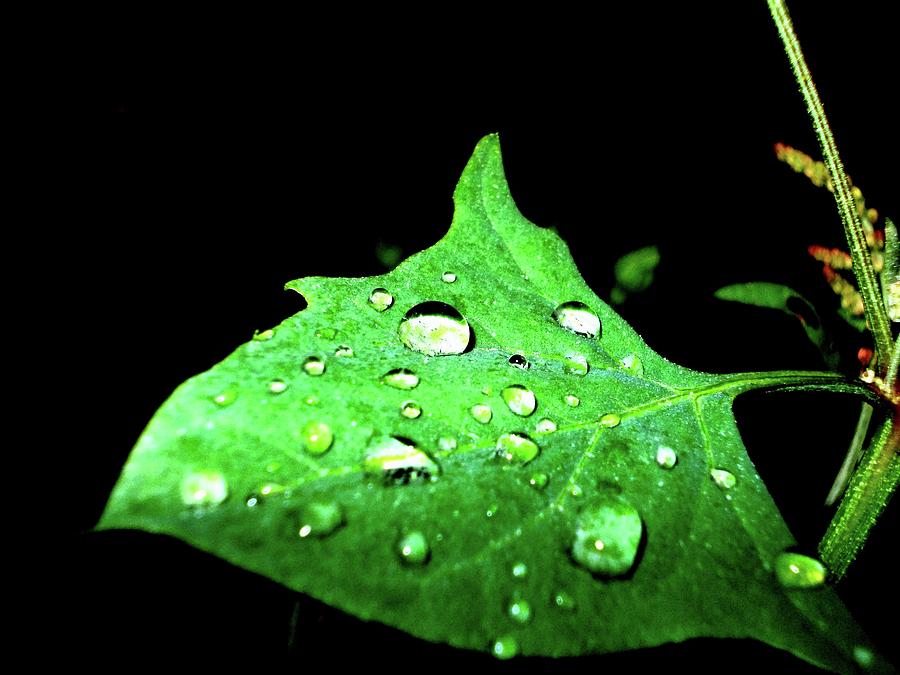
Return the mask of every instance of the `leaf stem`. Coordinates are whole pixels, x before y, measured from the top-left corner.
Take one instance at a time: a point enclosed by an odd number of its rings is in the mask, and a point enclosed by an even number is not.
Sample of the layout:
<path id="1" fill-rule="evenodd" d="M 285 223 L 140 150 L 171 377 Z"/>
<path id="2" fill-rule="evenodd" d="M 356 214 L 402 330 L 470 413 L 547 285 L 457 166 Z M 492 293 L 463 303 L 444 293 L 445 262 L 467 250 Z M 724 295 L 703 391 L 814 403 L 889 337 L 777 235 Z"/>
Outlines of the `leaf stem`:
<path id="1" fill-rule="evenodd" d="M 880 376 L 885 376 L 892 343 L 889 321 L 878 288 L 860 217 L 853 198 L 848 178 L 844 170 L 824 109 L 803 54 L 784 0 L 768 0 L 770 12 L 777 27 L 795 76 L 802 92 L 817 135 L 834 189 L 834 193 L 850 250 L 853 268 L 864 304 L 865 316 L 873 335 Z"/>
<path id="2" fill-rule="evenodd" d="M 889 395 L 895 395 L 897 382 L 898 365 L 900 367 L 900 338 L 895 342 L 885 379 L 885 386 Z"/>

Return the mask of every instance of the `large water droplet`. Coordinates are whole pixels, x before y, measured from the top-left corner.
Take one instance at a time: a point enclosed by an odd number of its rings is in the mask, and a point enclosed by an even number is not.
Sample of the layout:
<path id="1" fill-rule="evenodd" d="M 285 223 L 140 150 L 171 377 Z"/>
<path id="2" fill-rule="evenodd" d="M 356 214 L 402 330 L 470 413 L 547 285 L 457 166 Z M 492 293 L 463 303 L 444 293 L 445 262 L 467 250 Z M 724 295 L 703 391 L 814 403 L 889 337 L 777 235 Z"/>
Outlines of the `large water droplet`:
<path id="1" fill-rule="evenodd" d="M 288 384 L 282 380 L 276 379 L 269 382 L 268 387 L 269 392 L 275 394 L 279 394 L 284 392 L 288 388 Z"/>
<path id="2" fill-rule="evenodd" d="M 420 380 L 418 376 L 412 371 L 404 368 L 398 368 L 390 371 L 383 375 L 381 379 L 384 384 L 393 388 L 403 390 L 410 390 L 415 388 L 419 384 Z"/>
<path id="3" fill-rule="evenodd" d="M 639 377 L 643 377 L 644 373 L 644 368 L 641 359 L 636 355 L 632 354 L 623 358 L 621 362 L 623 369 L 633 376 Z"/>
<path id="4" fill-rule="evenodd" d="M 539 446 L 532 440 L 523 434 L 517 433 L 504 433 L 498 439 L 496 445 L 496 455 L 509 462 L 520 464 L 526 464 L 534 459 L 539 453 Z"/>
<path id="5" fill-rule="evenodd" d="M 301 430 L 301 436 L 304 448 L 309 454 L 316 455 L 321 455 L 328 451 L 333 442 L 333 434 L 331 429 L 327 424 L 317 421 L 312 421 L 305 424 Z"/>
<path id="6" fill-rule="evenodd" d="M 456 274 L 448 271 L 443 273 L 441 279 L 446 283 L 452 283 L 456 282 L 457 278 Z"/>
<path id="7" fill-rule="evenodd" d="M 549 482 L 549 476 L 545 473 L 541 472 L 537 472 L 532 475 L 529 480 L 529 485 L 534 488 L 538 490 L 542 490 L 546 487 Z"/>
<path id="8" fill-rule="evenodd" d="M 263 331 L 255 331 L 253 337 L 253 341 L 266 341 L 270 340 L 274 337 L 275 333 L 275 329 L 268 329 Z"/>
<path id="9" fill-rule="evenodd" d="M 411 565 L 421 565 L 427 563 L 430 553 L 430 548 L 427 540 L 424 534 L 419 531 L 413 531 L 404 535 L 398 543 L 397 548 L 398 553 L 402 562 Z"/>
<path id="10" fill-rule="evenodd" d="M 536 401 L 534 393 L 522 385 L 512 385 L 502 389 L 501 396 L 509 408 L 514 414 L 521 416 L 526 417 L 532 414 L 536 407 Z"/>
<path id="11" fill-rule="evenodd" d="M 599 418 L 599 423 L 601 427 L 608 428 L 612 428 L 617 426 L 620 424 L 621 420 L 620 416 L 614 413 L 609 413 L 604 415 Z"/>
<path id="12" fill-rule="evenodd" d="M 486 424 L 490 422 L 492 418 L 492 410 L 487 404 L 477 404 L 471 407 L 470 413 L 475 420 L 483 424 Z"/>
<path id="13" fill-rule="evenodd" d="M 580 404 L 580 400 L 576 395 L 569 394 L 564 397 L 564 401 L 568 406 L 572 407 L 576 407 Z"/>
<path id="14" fill-rule="evenodd" d="M 217 406 L 225 407 L 233 403 L 237 397 L 237 392 L 232 389 L 226 389 L 213 397 L 213 401 Z"/>
<path id="15" fill-rule="evenodd" d="M 710 471 L 710 476 L 716 485 L 721 489 L 728 490 L 735 486 L 736 482 L 736 478 L 733 474 L 726 470 L 717 468 Z"/>
<path id="16" fill-rule="evenodd" d="M 553 599 L 553 603 L 557 608 L 568 611 L 574 611 L 576 604 L 574 597 L 563 591 L 561 591 L 556 593 Z"/>
<path id="17" fill-rule="evenodd" d="M 368 299 L 369 306 L 379 312 L 383 312 L 392 306 L 394 302 L 394 299 L 391 293 L 385 289 L 380 287 L 374 289 L 371 293 Z"/>
<path id="18" fill-rule="evenodd" d="M 529 363 L 525 357 L 519 354 L 514 354 L 508 358 L 508 362 L 509 364 L 524 370 L 530 367 Z"/>
<path id="19" fill-rule="evenodd" d="M 565 356 L 564 355 L 563 365 L 564 373 L 584 377 L 589 371 L 589 365 L 587 360 L 584 356 L 577 354 L 570 354 Z"/>
<path id="20" fill-rule="evenodd" d="M 824 585 L 827 573 L 823 564 L 818 560 L 801 554 L 787 552 L 779 555 L 776 559 L 774 566 L 776 577 L 783 587 L 787 588 L 804 589 L 818 588 Z"/>
<path id="21" fill-rule="evenodd" d="M 345 345 L 340 345 L 335 349 L 334 356 L 341 358 L 348 358 L 354 356 L 354 352 L 351 346 Z"/>
<path id="22" fill-rule="evenodd" d="M 302 368 L 307 375 L 314 376 L 319 376 L 323 374 L 325 370 L 325 363 L 319 358 L 314 356 L 310 356 L 303 361 Z"/>
<path id="23" fill-rule="evenodd" d="M 606 498 L 585 508 L 579 514 L 576 525 L 575 537 L 571 550 L 574 561 L 594 574 L 609 577 L 621 576 L 629 572 L 634 564 L 643 531 L 643 523 L 640 515 L 636 508 L 626 501 L 616 498 Z"/>
<path id="24" fill-rule="evenodd" d="M 494 657 L 503 660 L 514 658 L 518 653 L 518 644 L 516 640 L 513 636 L 504 636 L 495 640 L 492 646 L 491 651 Z"/>
<path id="25" fill-rule="evenodd" d="M 557 426 L 555 422 L 548 418 L 544 418 L 537 423 L 536 427 L 536 431 L 540 433 L 551 433 L 557 431 Z"/>
<path id="26" fill-rule="evenodd" d="M 369 443 L 364 460 L 364 470 L 367 475 L 382 477 L 386 483 L 403 484 L 430 479 L 439 475 L 440 471 L 439 465 L 427 454 L 415 446 L 412 441 L 392 436 L 377 436 Z"/>
<path id="27" fill-rule="evenodd" d="M 401 415 L 409 419 L 415 419 L 421 416 L 422 412 L 422 408 L 417 402 L 410 400 L 401 403 Z"/>
<path id="28" fill-rule="evenodd" d="M 568 330 L 584 337 L 593 338 L 601 332 L 601 323 L 599 317 L 586 304 L 576 301 L 560 304 L 554 311 L 552 315 L 559 325 Z"/>
<path id="29" fill-rule="evenodd" d="M 324 537 L 332 533 L 344 524 L 344 514 L 341 505 L 334 501 L 315 501 L 306 504 L 300 515 L 298 534 L 300 538 L 315 537 Z"/>
<path id="30" fill-rule="evenodd" d="M 518 562 L 513 565 L 512 569 L 512 573 L 513 577 L 521 579 L 526 577 L 528 573 L 528 568 L 526 563 L 522 562 Z"/>
<path id="31" fill-rule="evenodd" d="M 672 448 L 665 446 L 659 446 L 656 455 L 656 461 L 661 468 L 668 469 L 673 468 L 677 462 L 677 454 Z"/>
<path id="32" fill-rule="evenodd" d="M 532 610 L 530 604 L 525 600 L 520 599 L 512 602 L 508 608 L 508 614 L 510 618 L 519 623 L 524 624 L 530 622 L 532 615 Z"/>
<path id="33" fill-rule="evenodd" d="M 187 506 L 195 507 L 212 506 L 222 503 L 228 497 L 228 489 L 226 480 L 223 474 L 217 471 L 209 470 L 191 472 L 182 479 L 180 489 L 182 502 Z"/>
<path id="34" fill-rule="evenodd" d="M 471 336 L 471 330 L 465 318 L 452 306 L 440 302 L 430 301 L 415 306 L 408 311 L 401 322 L 398 331 L 398 335 L 402 343 L 411 350 L 430 355 L 450 355 L 463 353 L 468 346 Z"/>

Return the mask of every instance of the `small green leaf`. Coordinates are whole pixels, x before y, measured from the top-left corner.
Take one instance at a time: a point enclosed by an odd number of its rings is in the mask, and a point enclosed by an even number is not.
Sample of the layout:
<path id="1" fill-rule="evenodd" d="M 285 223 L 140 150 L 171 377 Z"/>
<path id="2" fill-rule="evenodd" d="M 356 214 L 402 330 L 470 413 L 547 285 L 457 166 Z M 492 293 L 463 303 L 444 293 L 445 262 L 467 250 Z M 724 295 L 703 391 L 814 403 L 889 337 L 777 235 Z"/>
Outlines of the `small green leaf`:
<path id="1" fill-rule="evenodd" d="M 628 295 L 645 291 L 653 282 L 655 270 L 661 260 L 657 246 L 648 246 L 628 253 L 619 258 L 615 264 L 614 269 L 616 284 L 611 293 L 612 301 L 617 304 L 624 302 Z"/>
<path id="2" fill-rule="evenodd" d="M 206 551 L 361 617 L 395 626 L 420 637 L 509 658 L 518 655 L 564 656 L 629 650 L 704 636 L 759 639 L 833 671 L 852 671 L 856 649 L 878 658 L 834 591 L 785 588 L 775 576 L 775 560 L 795 542 L 742 445 L 731 408 L 734 397 L 747 389 L 777 386 L 847 388 L 833 373 L 707 375 L 682 368 L 653 353 L 633 330 L 586 286 L 561 238 L 524 220 L 509 195 L 495 135 L 481 140 L 456 189 L 454 222 L 444 239 L 381 276 L 366 278 L 305 278 L 287 285 L 305 295 L 309 307 L 276 327 L 266 341 L 252 340 L 207 372 L 186 381 L 157 412 L 131 454 L 98 528 L 137 528 L 176 536 Z M 400 414 L 414 402 L 419 415 Z M 287 384 L 273 396 L 271 381 Z M 215 398 L 228 391 L 226 406 Z"/>

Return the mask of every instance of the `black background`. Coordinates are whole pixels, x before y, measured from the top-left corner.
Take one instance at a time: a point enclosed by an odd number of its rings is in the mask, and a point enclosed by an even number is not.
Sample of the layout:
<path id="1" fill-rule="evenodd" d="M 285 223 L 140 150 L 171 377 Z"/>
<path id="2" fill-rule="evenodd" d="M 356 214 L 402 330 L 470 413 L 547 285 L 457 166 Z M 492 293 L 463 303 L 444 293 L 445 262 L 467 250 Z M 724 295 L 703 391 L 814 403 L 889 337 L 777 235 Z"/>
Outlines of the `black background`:
<path id="1" fill-rule="evenodd" d="M 172 58 L 163 40 L 128 49 L 128 29 L 92 65 L 93 75 L 68 98 L 81 111 L 147 113 L 141 120 L 67 127 L 38 153 L 33 176 L 44 189 L 33 210 L 39 268 L 46 270 L 53 325 L 72 334 L 51 352 L 71 391 L 57 429 L 66 482 L 58 559 L 65 562 L 37 619 L 62 654 L 76 662 L 113 665 L 123 659 L 247 660 L 263 669 L 287 659 L 304 666 L 352 664 L 577 671 L 669 665 L 712 671 L 727 662 L 797 671 L 794 659 L 752 642 L 698 640 L 633 654 L 560 661 L 520 660 L 502 665 L 485 656 L 432 646 L 301 598 L 293 650 L 287 649 L 294 594 L 166 538 L 134 533 L 90 533 L 129 451 L 152 413 L 180 382 L 221 360 L 256 330 L 268 328 L 303 307 L 300 296 L 280 290 L 289 279 L 310 275 L 361 276 L 385 271 L 374 251 L 383 242 L 413 253 L 437 241 L 451 220 L 454 183 L 480 136 L 500 131 L 508 181 L 521 211 L 536 224 L 557 227 L 591 286 L 604 298 L 612 286 L 612 263 L 627 250 L 657 243 L 663 256 L 654 287 L 619 310 L 654 349 L 683 366 L 714 372 L 823 367 L 795 320 L 783 314 L 717 302 L 711 292 L 728 283 L 760 279 L 792 285 L 826 311 L 836 303 L 805 250 L 808 244 L 843 245 L 833 199 L 775 160 L 771 145 L 778 140 L 818 154 L 804 106 L 763 3 L 728 3 L 728 9 L 638 6 L 592 16 L 556 11 L 511 16 L 455 15 L 462 26 L 452 29 L 448 18 L 413 17 L 416 28 L 399 28 L 393 17 L 352 15 L 353 21 L 304 17 L 287 27 L 213 35 L 218 46 Z M 898 220 L 897 128 L 887 100 L 896 87 L 897 57 L 889 53 L 890 23 L 878 3 L 854 3 L 851 9 L 799 2 L 792 12 L 847 168 L 871 205 Z M 748 450 L 802 546 L 812 551 L 831 513 L 820 505 L 852 433 L 858 403 L 839 396 L 748 395 L 735 409 Z M 876 613 L 897 604 L 891 541 L 897 531 L 894 505 L 839 591 L 875 640 L 897 660 L 890 627 Z M 847 345 L 848 369 L 861 339 L 826 317 Z"/>

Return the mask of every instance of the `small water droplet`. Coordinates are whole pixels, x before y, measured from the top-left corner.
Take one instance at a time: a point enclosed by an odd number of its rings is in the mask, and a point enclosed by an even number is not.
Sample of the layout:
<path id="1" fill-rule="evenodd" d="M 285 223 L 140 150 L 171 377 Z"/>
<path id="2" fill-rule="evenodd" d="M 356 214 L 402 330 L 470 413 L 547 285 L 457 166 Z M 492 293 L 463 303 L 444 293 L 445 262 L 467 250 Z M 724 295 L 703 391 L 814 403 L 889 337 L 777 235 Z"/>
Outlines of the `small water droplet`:
<path id="1" fill-rule="evenodd" d="M 551 433 L 557 431 L 557 426 L 555 422 L 547 418 L 543 418 L 545 419 L 540 420 L 536 426 L 536 431 L 540 433 Z"/>
<path id="2" fill-rule="evenodd" d="M 577 484 L 572 484 L 569 489 L 569 494 L 573 497 L 577 498 L 583 496 L 583 490 L 581 486 Z"/>
<path id="3" fill-rule="evenodd" d="M 319 376 L 323 374 L 325 370 L 325 363 L 319 357 L 311 356 L 305 359 L 302 365 L 303 370 L 307 375 L 314 376 Z"/>
<path id="4" fill-rule="evenodd" d="M 430 356 L 459 354 L 465 352 L 471 338 L 471 330 L 465 318 L 452 306 L 439 302 L 431 301 L 416 305 L 407 312 L 400 324 L 398 334 L 401 341 L 407 348 Z"/>
<path id="5" fill-rule="evenodd" d="M 563 591 L 561 591 L 556 593 L 553 599 L 553 603 L 557 608 L 568 611 L 573 611 L 576 607 L 575 599 L 569 594 Z"/>
<path id="6" fill-rule="evenodd" d="M 518 562 L 513 565 L 512 569 L 512 573 L 513 577 L 521 579 L 526 577 L 528 573 L 528 568 L 526 563 L 522 562 Z"/>
<path id="7" fill-rule="evenodd" d="M 383 312 L 392 306 L 394 302 L 394 299 L 391 293 L 385 289 L 380 287 L 373 290 L 368 298 L 368 305 L 379 312 Z"/>
<path id="8" fill-rule="evenodd" d="M 599 317 L 585 304 L 576 300 L 559 305 L 554 311 L 552 316 L 560 326 L 572 332 L 585 337 L 594 338 L 601 332 L 601 323 Z"/>
<path id="9" fill-rule="evenodd" d="M 807 589 L 818 588 L 824 585 L 827 573 L 825 567 L 819 560 L 801 554 L 787 552 L 779 555 L 775 560 L 774 569 L 776 577 L 783 587 L 795 589 Z"/>
<path id="10" fill-rule="evenodd" d="M 275 329 L 269 329 L 262 331 L 255 331 L 252 339 L 255 341 L 266 341 L 270 340 L 274 337 L 275 333 Z"/>
<path id="11" fill-rule="evenodd" d="M 577 407 L 580 403 L 580 399 L 576 396 L 569 394 L 564 397 L 564 401 L 568 406 L 573 407 Z"/>
<path id="12" fill-rule="evenodd" d="M 424 534 L 419 531 L 413 531 L 404 535 L 397 544 L 397 550 L 400 557 L 401 561 L 409 565 L 422 565 L 427 562 L 430 554 L 430 548 L 427 540 Z"/>
<path id="13" fill-rule="evenodd" d="M 303 400 L 306 404 L 311 406 L 315 406 L 319 404 L 319 398 L 315 395 L 309 395 Z"/>
<path id="14" fill-rule="evenodd" d="M 470 413 L 475 420 L 483 424 L 486 424 L 490 422 L 492 418 L 492 410 L 487 404 L 477 404 L 471 407 Z"/>
<path id="15" fill-rule="evenodd" d="M 710 471 L 710 476 L 717 486 L 721 489 L 728 490 L 735 486 L 736 482 L 736 478 L 733 474 L 726 470 L 717 468 Z"/>
<path id="16" fill-rule="evenodd" d="M 415 446 L 412 441 L 392 436 L 378 436 L 373 438 L 367 449 L 363 464 L 365 474 L 382 477 L 386 483 L 398 485 L 427 480 L 439 475 L 440 471 L 439 465 L 427 454 Z"/>
<path id="17" fill-rule="evenodd" d="M 677 462 L 677 454 L 672 448 L 665 446 L 659 446 L 656 455 L 656 461 L 661 468 L 668 469 L 673 468 Z"/>
<path id="18" fill-rule="evenodd" d="M 612 428 L 617 426 L 620 424 L 621 420 L 620 416 L 614 413 L 609 413 L 600 417 L 599 422 L 600 426 L 606 428 Z"/>
<path id="19" fill-rule="evenodd" d="M 182 502 L 187 506 L 194 507 L 214 506 L 222 503 L 228 497 L 228 487 L 224 475 L 220 472 L 212 470 L 204 470 L 188 473 L 181 482 L 180 489 Z"/>
<path id="20" fill-rule="evenodd" d="M 344 524 L 344 513 L 340 504 L 334 501 L 315 501 L 306 504 L 300 515 L 298 534 L 300 538 L 317 537 L 324 537 L 332 533 Z"/>
<path id="21" fill-rule="evenodd" d="M 587 360 L 584 356 L 577 354 L 569 354 L 564 357 L 563 364 L 564 373 L 584 377 L 589 371 L 589 365 Z"/>
<path id="22" fill-rule="evenodd" d="M 639 377 L 643 377 L 644 373 L 644 368 L 641 359 L 636 355 L 632 354 L 623 358 L 621 362 L 623 369 L 633 376 Z"/>
<path id="23" fill-rule="evenodd" d="M 354 356 L 354 352 L 351 346 L 345 345 L 340 345 L 335 349 L 334 356 L 341 358 L 348 358 Z"/>
<path id="24" fill-rule="evenodd" d="M 530 365 L 526 358 L 519 354 L 513 354 L 508 358 L 508 363 L 513 366 L 524 370 L 528 369 Z"/>
<path id="25" fill-rule="evenodd" d="M 443 273 L 441 279 L 446 283 L 454 283 L 457 279 L 457 275 L 453 273 L 448 271 Z"/>
<path id="26" fill-rule="evenodd" d="M 534 459 L 539 453 L 539 446 L 526 435 L 519 433 L 504 433 L 498 439 L 496 445 L 496 455 L 509 462 L 520 464 L 526 464 Z"/>
<path id="27" fill-rule="evenodd" d="M 301 431 L 301 435 L 304 448 L 309 454 L 316 455 L 321 455 L 328 451 L 333 442 L 333 434 L 331 428 L 325 423 L 316 421 L 312 421 L 304 425 Z"/>
<path id="28" fill-rule="evenodd" d="M 269 392 L 275 394 L 279 394 L 284 392 L 288 388 L 288 384 L 282 380 L 276 379 L 269 382 L 268 387 Z"/>
<path id="29" fill-rule="evenodd" d="M 575 536 L 571 551 L 574 561 L 591 572 L 606 577 L 620 576 L 629 572 L 634 564 L 643 531 L 643 524 L 640 514 L 634 506 L 620 498 L 605 498 L 599 502 L 586 507 L 579 513 L 576 525 Z"/>
<path id="30" fill-rule="evenodd" d="M 421 416 L 422 412 L 422 408 L 417 402 L 410 400 L 401 403 L 401 415 L 409 419 L 415 419 Z"/>
<path id="31" fill-rule="evenodd" d="M 238 393 L 232 389 L 226 389 L 213 397 L 213 400 L 216 405 L 223 407 L 230 405 L 236 400 Z"/>
<path id="32" fill-rule="evenodd" d="M 859 666 L 865 669 L 869 669 L 873 664 L 875 659 L 874 654 L 871 650 L 861 645 L 858 645 L 853 647 L 853 657 Z"/>
<path id="33" fill-rule="evenodd" d="M 499 509 L 499 505 L 495 503 L 491 503 L 493 504 L 489 505 L 485 512 L 486 518 L 492 518 L 497 513 Z"/>
<path id="34" fill-rule="evenodd" d="M 518 654 L 518 644 L 516 640 L 513 636 L 504 636 L 496 639 L 492 646 L 491 651 L 494 657 L 503 660 L 511 659 Z"/>
<path id="35" fill-rule="evenodd" d="M 441 437 L 438 441 L 438 446 L 440 450 L 445 451 L 451 451 L 457 448 L 457 441 L 455 438 L 447 437 Z"/>
<path id="36" fill-rule="evenodd" d="M 525 600 L 516 600 L 509 605 L 508 612 L 509 617 L 518 623 L 525 624 L 531 621 L 532 615 L 532 610 L 530 604 Z"/>
<path id="37" fill-rule="evenodd" d="M 387 372 L 381 379 L 384 384 L 393 388 L 403 390 L 411 390 L 418 386 L 420 379 L 414 372 L 405 368 L 397 368 Z"/>
<path id="38" fill-rule="evenodd" d="M 502 390 L 501 395 L 508 407 L 514 414 L 525 417 L 530 416 L 534 411 L 536 407 L 536 401 L 534 393 L 522 385 L 511 385 Z"/>
<path id="39" fill-rule="evenodd" d="M 534 488 L 538 490 L 542 490 L 546 487 L 549 482 L 549 476 L 545 473 L 541 472 L 537 472 L 532 475 L 529 480 L 529 485 Z"/>
<path id="40" fill-rule="evenodd" d="M 261 501 L 259 496 L 255 494 L 251 494 L 246 498 L 245 502 L 246 506 L 252 508 L 257 506 Z"/>
<path id="41" fill-rule="evenodd" d="M 320 327 L 315 332 L 315 337 L 322 339 L 332 339 L 336 336 L 338 331 L 331 327 Z"/>

